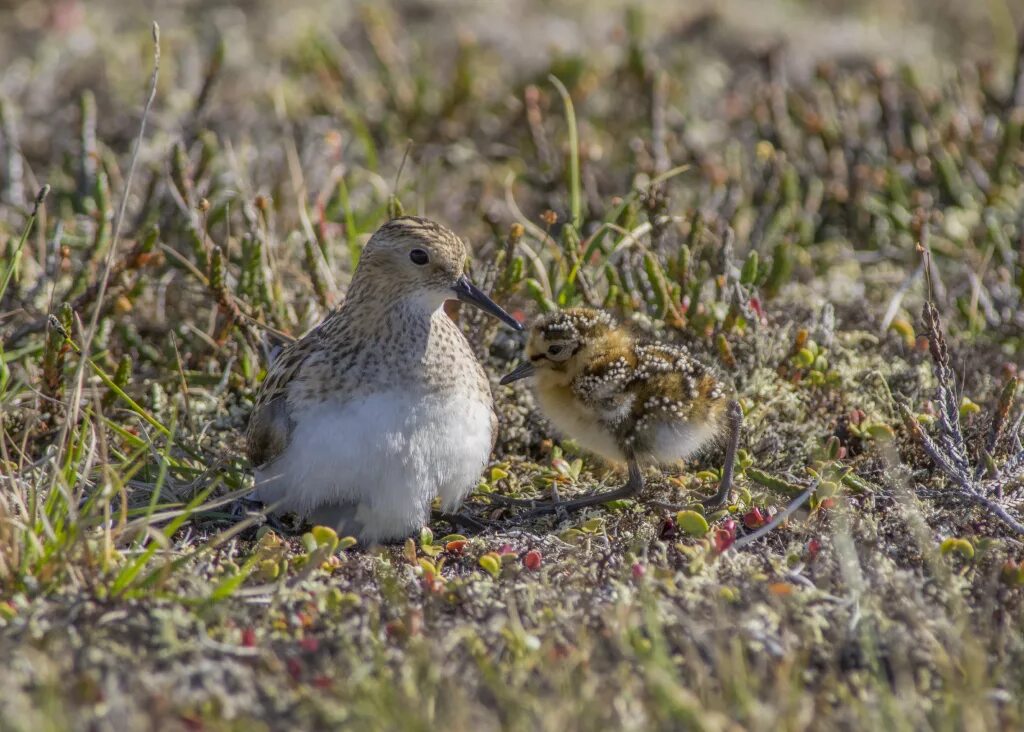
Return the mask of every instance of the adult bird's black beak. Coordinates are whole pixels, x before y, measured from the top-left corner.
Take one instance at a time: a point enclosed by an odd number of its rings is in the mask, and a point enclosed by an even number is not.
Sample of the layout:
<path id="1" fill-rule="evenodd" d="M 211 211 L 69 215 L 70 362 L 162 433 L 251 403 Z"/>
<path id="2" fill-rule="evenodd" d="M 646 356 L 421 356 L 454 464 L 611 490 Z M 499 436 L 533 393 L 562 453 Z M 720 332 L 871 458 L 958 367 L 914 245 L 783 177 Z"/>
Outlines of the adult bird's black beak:
<path id="1" fill-rule="evenodd" d="M 458 300 L 469 303 L 504 322 L 515 330 L 520 331 L 524 328 L 518 321 L 493 301 L 470 281 L 467 276 L 462 275 L 452 288 L 457 296 Z"/>
<path id="2" fill-rule="evenodd" d="M 527 377 L 532 376 L 535 372 L 535 367 L 532 362 L 526 361 L 519 366 L 500 380 L 500 385 L 507 385 Z"/>

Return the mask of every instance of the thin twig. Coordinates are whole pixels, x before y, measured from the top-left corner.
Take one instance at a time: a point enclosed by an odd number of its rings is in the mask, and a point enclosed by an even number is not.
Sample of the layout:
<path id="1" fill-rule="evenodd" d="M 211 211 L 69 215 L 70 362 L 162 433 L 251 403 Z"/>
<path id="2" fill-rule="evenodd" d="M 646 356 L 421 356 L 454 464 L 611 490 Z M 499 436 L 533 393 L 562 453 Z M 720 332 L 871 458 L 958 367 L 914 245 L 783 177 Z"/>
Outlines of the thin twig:
<path id="1" fill-rule="evenodd" d="M 805 503 L 815 491 L 819 485 L 819 481 L 815 481 L 812 485 L 791 502 L 768 523 L 754 532 L 738 539 L 731 545 L 730 549 L 738 550 L 752 543 L 776 528 Z"/>

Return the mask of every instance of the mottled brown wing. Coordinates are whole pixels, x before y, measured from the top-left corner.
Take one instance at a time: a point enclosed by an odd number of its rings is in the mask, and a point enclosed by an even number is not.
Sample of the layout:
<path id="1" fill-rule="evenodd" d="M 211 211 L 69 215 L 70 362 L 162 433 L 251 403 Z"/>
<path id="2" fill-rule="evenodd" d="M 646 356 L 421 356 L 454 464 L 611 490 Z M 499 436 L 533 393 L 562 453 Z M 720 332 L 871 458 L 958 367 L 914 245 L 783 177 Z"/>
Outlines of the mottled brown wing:
<path id="1" fill-rule="evenodd" d="M 247 452 L 252 466 L 259 467 L 268 463 L 282 453 L 289 444 L 294 424 L 290 417 L 286 396 L 282 394 L 255 408 L 251 416 L 247 432 Z"/>
<path id="2" fill-rule="evenodd" d="M 701 419 L 709 419 L 720 411 L 725 388 L 711 368 L 695 358 L 684 348 L 661 343 L 636 345 L 637 367 L 632 389 L 637 395 L 638 403 L 646 407 L 652 403 L 660 403 L 661 408 L 672 407 L 691 417 L 699 415 Z"/>
<path id="3" fill-rule="evenodd" d="M 661 343 L 635 344 L 634 351 L 637 362 L 637 367 L 635 376 L 636 380 L 642 380 L 654 375 L 674 372 L 687 374 L 694 368 L 700 368 L 701 364 L 693 360 L 687 350 L 681 347 Z"/>
<path id="4" fill-rule="evenodd" d="M 311 351 L 311 334 L 286 346 L 274 362 L 258 393 L 253 411 L 250 417 L 246 435 L 248 457 L 253 466 L 258 467 L 276 458 L 289 444 L 294 424 L 287 403 L 287 387 L 303 365 Z"/>
<path id="5" fill-rule="evenodd" d="M 631 360 L 624 356 L 599 360 L 587 365 L 572 382 L 572 390 L 578 400 L 592 409 L 599 415 L 600 421 L 610 428 L 615 428 L 628 418 L 633 404 L 633 396 L 627 389 L 634 370 Z"/>

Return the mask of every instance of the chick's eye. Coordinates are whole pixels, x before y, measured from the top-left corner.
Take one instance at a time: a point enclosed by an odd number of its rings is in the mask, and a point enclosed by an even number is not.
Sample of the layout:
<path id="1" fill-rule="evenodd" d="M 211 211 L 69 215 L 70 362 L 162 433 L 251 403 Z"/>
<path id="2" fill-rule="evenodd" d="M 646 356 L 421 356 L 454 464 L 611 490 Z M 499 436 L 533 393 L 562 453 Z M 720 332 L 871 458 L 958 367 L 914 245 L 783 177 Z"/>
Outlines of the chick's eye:
<path id="1" fill-rule="evenodd" d="M 410 251 L 409 255 L 412 262 L 418 265 L 426 265 L 429 261 L 429 257 L 426 251 L 417 248 Z"/>
<path id="2" fill-rule="evenodd" d="M 561 345 L 551 345 L 547 351 L 548 355 L 552 356 L 556 356 L 561 353 L 564 347 Z"/>

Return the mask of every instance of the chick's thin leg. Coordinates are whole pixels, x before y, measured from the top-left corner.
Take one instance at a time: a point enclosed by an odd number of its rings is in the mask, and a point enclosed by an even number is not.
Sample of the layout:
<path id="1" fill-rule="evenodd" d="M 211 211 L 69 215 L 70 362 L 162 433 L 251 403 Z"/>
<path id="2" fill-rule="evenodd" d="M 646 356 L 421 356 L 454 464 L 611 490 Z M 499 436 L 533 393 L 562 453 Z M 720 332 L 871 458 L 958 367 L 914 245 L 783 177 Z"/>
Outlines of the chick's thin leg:
<path id="1" fill-rule="evenodd" d="M 701 502 L 706 510 L 715 510 L 724 504 L 728 499 L 732 486 L 734 469 L 742 425 L 743 417 L 741 407 L 737 401 L 731 401 L 727 408 L 727 416 L 729 432 L 721 480 L 717 491 L 715 495 Z"/>
<path id="2" fill-rule="evenodd" d="M 629 476 L 625 485 L 618 489 L 597 493 L 566 501 L 553 501 L 543 504 L 539 504 L 532 510 L 526 513 L 527 517 L 557 512 L 565 512 L 577 510 L 590 506 L 633 497 L 642 491 L 644 484 L 642 473 L 639 465 L 633 456 L 628 457 L 628 470 Z"/>
<path id="3" fill-rule="evenodd" d="M 546 499 L 534 498 L 517 498 L 501 495 L 490 493 L 492 494 L 485 494 L 488 500 L 495 505 L 502 506 L 523 507 L 532 508 L 546 503 Z M 559 499 L 557 491 L 552 485 L 552 496 L 551 501 L 558 502 Z"/>

